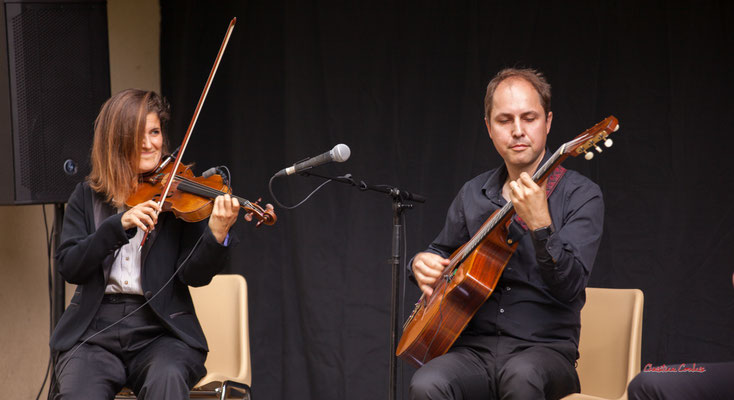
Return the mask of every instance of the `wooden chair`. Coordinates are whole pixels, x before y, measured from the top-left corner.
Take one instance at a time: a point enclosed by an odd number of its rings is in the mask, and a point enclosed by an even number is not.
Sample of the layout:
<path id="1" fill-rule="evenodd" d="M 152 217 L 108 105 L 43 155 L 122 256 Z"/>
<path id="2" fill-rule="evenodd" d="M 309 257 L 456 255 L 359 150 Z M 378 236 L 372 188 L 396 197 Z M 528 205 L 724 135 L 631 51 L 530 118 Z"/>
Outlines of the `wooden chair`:
<path id="1" fill-rule="evenodd" d="M 217 398 L 222 400 L 227 399 L 231 388 L 239 391 L 239 398 L 251 399 L 250 387 L 251 383 L 247 297 L 247 283 L 241 275 L 217 275 L 208 286 L 190 289 L 198 318 L 202 326 L 210 350 L 205 363 L 207 374 L 197 384 L 191 392 L 190 398 Z M 134 394 L 125 388 L 116 398 L 121 399 L 135 399 Z"/>
<path id="2" fill-rule="evenodd" d="M 566 396 L 563 400 L 595 400 L 608 399 L 627 400 L 627 385 L 640 371 L 642 320 L 644 297 L 640 289 L 616 289 L 586 288 L 586 304 L 581 313 L 581 330 L 579 348 L 580 357 L 577 368 L 581 385 L 581 393 Z"/>

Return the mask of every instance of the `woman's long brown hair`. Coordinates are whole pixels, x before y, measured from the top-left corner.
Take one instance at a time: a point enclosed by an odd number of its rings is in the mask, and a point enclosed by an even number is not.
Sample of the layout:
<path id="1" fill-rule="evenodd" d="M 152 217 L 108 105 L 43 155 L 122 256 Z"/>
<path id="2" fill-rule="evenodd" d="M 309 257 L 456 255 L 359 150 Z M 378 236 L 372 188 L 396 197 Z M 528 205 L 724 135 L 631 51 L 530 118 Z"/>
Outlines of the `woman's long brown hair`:
<path id="1" fill-rule="evenodd" d="M 138 167 L 147 114 L 154 112 L 159 116 L 163 133 L 170 117 L 168 102 L 155 92 L 135 89 L 126 89 L 114 95 L 104 103 L 94 125 L 94 136 L 91 154 L 92 169 L 87 179 L 91 188 L 104 196 L 106 200 L 117 207 L 121 207 L 137 186 Z M 166 142 L 164 133 L 164 152 Z"/>

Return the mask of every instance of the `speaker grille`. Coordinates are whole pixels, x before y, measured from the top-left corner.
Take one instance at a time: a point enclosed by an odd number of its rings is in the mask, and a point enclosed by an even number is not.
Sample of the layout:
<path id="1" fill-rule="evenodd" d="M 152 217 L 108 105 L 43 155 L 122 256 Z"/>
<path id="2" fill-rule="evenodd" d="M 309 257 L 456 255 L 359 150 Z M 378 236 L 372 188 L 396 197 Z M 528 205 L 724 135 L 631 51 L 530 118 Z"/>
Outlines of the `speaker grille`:
<path id="1" fill-rule="evenodd" d="M 21 203 L 65 202 L 76 184 L 89 173 L 89 151 L 92 140 L 94 120 L 101 104 L 109 95 L 109 73 L 107 43 L 106 10 L 104 4 L 86 4 L 25 3 L 7 5 L 8 37 L 12 98 L 14 134 L 16 141 L 16 197 Z M 69 159 L 78 167 L 75 174 L 66 173 L 64 166 Z"/>

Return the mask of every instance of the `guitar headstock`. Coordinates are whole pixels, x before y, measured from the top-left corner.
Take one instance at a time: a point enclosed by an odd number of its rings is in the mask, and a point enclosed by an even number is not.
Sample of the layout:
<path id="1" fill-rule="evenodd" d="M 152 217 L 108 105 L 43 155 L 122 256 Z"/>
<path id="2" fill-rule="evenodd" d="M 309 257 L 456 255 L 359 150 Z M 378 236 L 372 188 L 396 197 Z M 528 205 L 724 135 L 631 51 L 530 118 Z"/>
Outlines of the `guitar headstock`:
<path id="1" fill-rule="evenodd" d="M 588 151 L 594 149 L 601 154 L 602 148 L 598 145 L 602 141 L 605 147 L 612 147 L 612 140 L 607 137 L 619 129 L 619 124 L 617 118 L 613 116 L 610 116 L 582 133 L 572 140 L 563 145 L 562 152 L 575 157 L 583 153 L 586 160 L 591 160 L 594 155 L 593 151 Z"/>

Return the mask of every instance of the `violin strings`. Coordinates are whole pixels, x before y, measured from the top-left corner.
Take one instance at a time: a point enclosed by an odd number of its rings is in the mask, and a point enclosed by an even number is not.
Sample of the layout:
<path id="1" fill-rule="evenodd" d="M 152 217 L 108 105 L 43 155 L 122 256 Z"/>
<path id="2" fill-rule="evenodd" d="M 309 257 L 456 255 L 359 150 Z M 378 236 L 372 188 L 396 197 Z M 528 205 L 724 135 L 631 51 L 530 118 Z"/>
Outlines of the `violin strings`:
<path id="1" fill-rule="evenodd" d="M 187 179 L 183 177 L 177 177 L 177 179 L 182 182 L 178 185 L 183 189 L 188 190 L 197 194 L 205 196 L 214 197 L 225 194 L 225 192 L 221 191 L 199 183 Z"/>
<path id="2" fill-rule="evenodd" d="M 191 181 L 186 178 L 180 177 L 176 177 L 180 182 L 179 187 L 192 191 L 195 191 L 195 194 L 214 197 L 224 194 L 224 192 L 199 183 L 197 182 Z"/>
<path id="3" fill-rule="evenodd" d="M 180 178 L 179 188 L 192 193 L 203 196 L 212 198 L 222 194 L 222 192 L 199 184 L 198 183 L 189 181 L 184 178 Z"/>
<path id="4" fill-rule="evenodd" d="M 180 176 L 176 176 L 175 179 L 180 181 L 179 185 L 182 189 L 190 191 L 203 196 L 207 196 L 213 198 L 217 196 L 226 194 L 228 194 L 224 192 L 199 183 Z M 252 207 L 251 202 L 246 199 L 236 196 L 232 195 L 232 197 L 237 198 L 239 202 L 248 207 Z"/>

